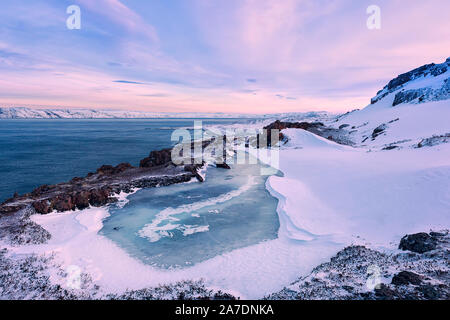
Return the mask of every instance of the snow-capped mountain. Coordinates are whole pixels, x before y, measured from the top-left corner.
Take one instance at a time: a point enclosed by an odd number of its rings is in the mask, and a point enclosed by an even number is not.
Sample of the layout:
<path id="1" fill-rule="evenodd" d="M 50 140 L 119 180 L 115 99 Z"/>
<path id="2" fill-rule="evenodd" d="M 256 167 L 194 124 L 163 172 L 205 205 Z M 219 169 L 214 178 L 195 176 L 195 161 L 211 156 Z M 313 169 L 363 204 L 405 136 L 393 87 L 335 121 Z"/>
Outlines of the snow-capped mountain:
<path id="1" fill-rule="evenodd" d="M 7 119 L 32 119 L 36 118 L 41 119 L 68 119 L 72 118 L 77 119 L 115 118 L 224 118 L 247 117 L 253 117 L 256 115 L 245 115 L 226 113 L 203 113 L 193 112 L 179 113 L 157 112 L 121 111 L 123 110 L 105 110 L 83 109 L 35 109 L 24 107 L 9 107 L 7 108 L 0 108 L 0 118 Z"/>
<path id="2" fill-rule="evenodd" d="M 145 112 L 135 111 L 113 110 L 77 109 L 35 109 L 24 107 L 0 107 L 0 119 L 96 119 L 147 118 L 253 118 L 257 119 L 266 118 L 299 118 L 304 119 L 328 117 L 329 113 L 324 111 L 312 112 L 301 112 L 283 113 L 260 115 L 262 114 L 216 113 L 192 112 L 171 113 L 173 112 Z"/>
<path id="3" fill-rule="evenodd" d="M 392 80 L 371 99 L 371 103 L 363 109 L 350 112 L 337 118 L 332 126 L 338 128 L 345 128 L 356 145 L 366 146 L 377 149 L 395 149 L 403 147 L 419 147 L 438 144 L 442 142 L 450 141 L 450 57 L 442 64 L 429 64 L 400 75 Z"/>
<path id="4" fill-rule="evenodd" d="M 433 101 L 445 100 L 450 98 L 450 75 L 449 71 L 450 67 L 450 57 L 445 62 L 440 64 L 431 64 L 425 65 L 400 75 L 388 83 L 383 89 L 379 91 L 375 97 L 371 99 L 371 104 L 374 104 L 389 95 L 394 96 L 392 107 L 404 103 L 423 103 Z"/>

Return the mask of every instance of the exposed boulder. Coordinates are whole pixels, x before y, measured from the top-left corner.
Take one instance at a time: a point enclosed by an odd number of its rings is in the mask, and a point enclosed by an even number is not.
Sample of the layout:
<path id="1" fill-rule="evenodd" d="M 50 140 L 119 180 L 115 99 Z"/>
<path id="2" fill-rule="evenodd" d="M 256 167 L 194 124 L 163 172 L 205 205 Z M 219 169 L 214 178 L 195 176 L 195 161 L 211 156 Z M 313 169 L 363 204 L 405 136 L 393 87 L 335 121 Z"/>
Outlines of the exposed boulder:
<path id="1" fill-rule="evenodd" d="M 104 175 L 108 175 L 117 174 L 134 167 L 131 164 L 127 163 L 122 163 L 114 167 L 110 165 L 104 165 L 97 169 L 96 172 L 96 173 Z"/>
<path id="2" fill-rule="evenodd" d="M 387 146 L 382 148 L 382 150 L 390 150 L 399 149 L 399 146 L 393 145 L 389 145 Z"/>
<path id="3" fill-rule="evenodd" d="M 379 286 L 374 289 L 375 295 L 379 300 L 395 300 L 399 298 L 398 293 L 394 290 L 393 290 L 388 286 L 383 283 L 382 282 Z"/>
<path id="4" fill-rule="evenodd" d="M 77 192 L 72 196 L 73 200 L 74 203 L 77 209 L 81 210 L 89 207 L 90 203 L 89 202 L 90 196 L 90 192 L 88 191 L 79 191 L 81 192 Z"/>
<path id="5" fill-rule="evenodd" d="M 392 277 L 392 281 L 391 283 L 395 285 L 407 285 L 411 284 L 415 285 L 419 285 L 422 283 L 422 279 L 423 277 L 415 273 L 408 271 L 402 271 Z"/>
<path id="6" fill-rule="evenodd" d="M 373 140 L 378 136 L 384 132 L 387 128 L 387 125 L 386 124 L 382 124 L 380 125 L 373 130 L 372 135 L 372 140 Z"/>
<path id="7" fill-rule="evenodd" d="M 140 167 L 153 167 L 162 165 L 167 164 L 171 162 L 171 155 L 172 149 L 168 148 L 170 149 L 165 149 L 158 151 L 154 151 L 150 152 L 149 157 L 143 158 L 140 162 Z"/>
<path id="8" fill-rule="evenodd" d="M 52 211 L 52 207 L 50 201 L 46 200 L 39 200 L 41 201 L 36 201 L 32 203 L 32 207 L 34 208 L 37 213 L 43 214 L 47 214 L 51 212 Z"/>
<path id="9" fill-rule="evenodd" d="M 54 187 L 44 184 L 33 190 L 31 193 L 32 196 L 39 196 L 44 193 L 45 193 L 51 190 Z"/>
<path id="10" fill-rule="evenodd" d="M 407 250 L 418 253 L 422 253 L 436 249 L 437 241 L 436 237 L 434 237 L 426 233 L 415 233 L 417 234 L 407 235 L 402 238 L 399 245 L 399 249 L 403 250 Z"/>
<path id="11" fill-rule="evenodd" d="M 16 212 L 24 208 L 26 206 L 22 205 L 4 205 L 0 206 L 0 214 L 7 214 Z"/>
<path id="12" fill-rule="evenodd" d="M 108 188 L 104 188 L 100 189 L 94 189 L 90 191 L 90 194 L 89 203 L 93 206 L 99 207 L 105 205 L 110 202 L 109 201 L 110 191 Z"/>
<path id="13" fill-rule="evenodd" d="M 50 205 L 54 208 L 53 209 L 59 212 L 69 211 L 75 209 L 75 205 L 72 200 L 71 196 L 67 194 L 61 194 L 52 200 L 52 204 Z"/>
<path id="14" fill-rule="evenodd" d="M 231 169 L 231 167 L 226 163 L 216 163 L 216 167 L 219 168 L 227 169 Z"/>
<path id="15" fill-rule="evenodd" d="M 320 122 L 310 122 L 312 123 L 306 122 L 283 122 L 279 120 L 276 120 L 276 121 L 264 127 L 264 129 L 270 130 L 273 129 L 284 130 L 282 129 L 293 128 L 307 130 L 311 128 L 315 128 L 324 126 L 324 124 Z"/>
<path id="16" fill-rule="evenodd" d="M 417 148 L 428 147 L 430 147 L 441 144 L 442 143 L 448 143 L 446 142 L 450 141 L 450 133 L 447 133 L 443 135 L 436 135 L 429 138 L 422 139 L 419 143 L 418 142 Z"/>

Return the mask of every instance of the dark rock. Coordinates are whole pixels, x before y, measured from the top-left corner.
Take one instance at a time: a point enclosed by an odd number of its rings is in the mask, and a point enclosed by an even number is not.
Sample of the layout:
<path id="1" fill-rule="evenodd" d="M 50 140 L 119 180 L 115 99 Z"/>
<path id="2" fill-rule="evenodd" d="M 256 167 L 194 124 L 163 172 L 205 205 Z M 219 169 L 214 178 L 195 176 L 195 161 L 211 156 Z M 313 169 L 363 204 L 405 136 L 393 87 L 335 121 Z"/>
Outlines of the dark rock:
<path id="1" fill-rule="evenodd" d="M 264 129 L 270 130 L 273 129 L 283 130 L 284 129 L 291 128 L 302 129 L 307 130 L 314 127 L 320 127 L 324 126 L 324 124 L 320 122 L 314 122 L 310 123 L 306 122 L 282 122 L 278 120 L 276 120 L 276 121 L 264 127 Z"/>
<path id="2" fill-rule="evenodd" d="M 390 150 L 397 149 L 400 147 L 393 145 L 389 145 L 391 146 L 387 146 L 383 148 L 381 149 L 383 150 Z"/>
<path id="3" fill-rule="evenodd" d="M 407 103 L 415 100 L 426 94 L 426 89 L 430 90 L 432 89 L 426 88 L 422 88 L 424 89 L 411 90 L 401 91 L 396 94 L 394 98 L 394 100 L 392 106 L 395 106 L 403 103 Z"/>
<path id="4" fill-rule="evenodd" d="M 399 245 L 399 249 L 403 250 L 407 250 L 418 253 L 422 253 L 436 249 L 437 243 L 435 238 L 426 233 L 416 233 L 418 234 L 407 235 L 402 238 Z"/>
<path id="5" fill-rule="evenodd" d="M 436 77 L 448 71 L 449 65 L 447 61 L 441 64 L 428 64 L 402 74 L 391 80 L 382 90 L 378 91 L 376 96 L 370 100 L 372 105 L 382 99 L 389 94 L 402 88 L 405 84 L 418 78 L 429 76 Z M 419 102 L 442 100 L 448 99 L 449 95 L 449 90 L 445 84 L 444 87 L 439 89 L 425 88 L 421 88 L 397 93 L 394 100 L 393 106 L 402 103 L 418 99 Z"/>
<path id="6" fill-rule="evenodd" d="M 26 205 L 2 205 L 0 208 L 0 213 L 3 214 L 8 214 L 16 212 L 26 207 L 24 206 Z"/>
<path id="7" fill-rule="evenodd" d="M 53 209 L 58 211 L 59 212 L 69 211 L 75 209 L 75 205 L 72 200 L 72 196 L 65 194 L 61 194 L 52 200 L 52 204 L 50 205 L 54 208 Z"/>
<path id="8" fill-rule="evenodd" d="M 386 285 L 382 283 L 383 284 L 380 284 L 379 288 L 375 288 L 375 294 L 379 300 L 393 300 L 397 298 L 398 298 L 398 293 L 390 288 Z"/>
<path id="9" fill-rule="evenodd" d="M 396 118 L 396 119 L 391 120 L 388 122 L 389 124 L 393 123 L 400 120 L 398 119 L 400 118 Z"/>
<path id="10" fill-rule="evenodd" d="M 95 171 L 97 172 L 95 173 L 102 174 L 112 174 L 114 170 L 114 167 L 111 165 L 103 165 Z"/>
<path id="11" fill-rule="evenodd" d="M 226 163 L 216 163 L 216 167 L 219 168 L 227 169 L 231 169 L 231 167 Z"/>
<path id="12" fill-rule="evenodd" d="M 431 236 L 435 238 L 439 238 L 444 237 L 448 235 L 448 232 L 435 232 L 433 231 L 429 233 L 430 235 Z"/>
<path id="13" fill-rule="evenodd" d="M 339 129 L 343 129 L 350 126 L 348 125 L 350 124 L 343 124 L 339 126 Z"/>
<path id="14" fill-rule="evenodd" d="M 380 125 L 373 130 L 372 135 L 372 139 L 374 139 L 381 134 L 387 129 L 387 125 L 386 124 L 382 124 Z"/>
<path id="15" fill-rule="evenodd" d="M 89 205 L 90 193 L 87 191 L 82 191 L 76 193 L 72 196 L 74 204 L 75 205 L 77 209 L 81 210 L 89 207 L 90 203 Z"/>
<path id="16" fill-rule="evenodd" d="M 272 134 L 272 130 L 279 130 L 279 141 L 286 141 L 285 137 L 280 131 L 284 129 L 294 128 L 295 129 L 302 129 L 323 137 L 327 138 L 332 136 L 332 140 L 338 143 L 347 145 L 351 145 L 353 143 L 351 141 L 342 138 L 342 135 L 340 135 L 339 129 L 327 127 L 321 122 L 284 122 L 278 120 L 264 127 L 264 129 L 267 130 L 267 138 L 258 136 L 258 143 L 257 147 L 259 148 L 260 146 L 265 147 L 266 143 L 269 148 L 271 146 Z"/>
<path id="17" fill-rule="evenodd" d="M 73 183 L 79 183 L 83 181 L 83 178 L 79 177 L 75 177 L 71 179 L 70 182 Z"/>
<path id="18" fill-rule="evenodd" d="M 391 283 L 395 285 L 407 285 L 411 284 L 416 285 L 420 285 L 422 282 L 422 276 L 419 275 L 415 273 L 408 271 L 402 271 L 395 275 L 394 276 Z"/>
<path id="19" fill-rule="evenodd" d="M 418 143 L 417 148 L 421 148 L 427 146 L 427 147 L 431 147 L 442 143 L 447 143 L 450 139 L 450 133 L 447 133 L 447 134 L 436 136 L 431 136 L 433 137 L 423 139 Z"/>
<path id="20" fill-rule="evenodd" d="M 104 165 L 97 169 L 96 172 L 97 173 L 101 175 L 112 175 L 121 173 L 129 169 L 134 167 L 131 164 L 127 163 L 122 163 L 114 167 L 110 165 Z"/>
<path id="21" fill-rule="evenodd" d="M 32 191 L 31 194 L 33 196 L 38 196 L 52 189 L 51 188 L 49 185 L 42 185 Z"/>
<path id="22" fill-rule="evenodd" d="M 115 174 L 123 172 L 131 168 L 135 168 L 129 163 L 121 163 L 114 168 L 114 172 Z"/>
<path id="23" fill-rule="evenodd" d="M 145 158 L 140 161 L 140 167 L 151 167 L 158 166 L 170 163 L 171 161 L 171 155 L 172 149 L 162 149 L 164 150 L 156 151 L 152 151 L 149 156 L 149 157 Z"/>
<path id="24" fill-rule="evenodd" d="M 50 201 L 46 200 L 42 200 L 40 201 L 36 201 L 32 203 L 32 207 L 36 210 L 35 211 L 41 214 L 47 214 L 51 212 L 52 211 L 52 207 Z"/>
<path id="25" fill-rule="evenodd" d="M 92 206 L 99 207 L 105 205 L 109 202 L 108 199 L 110 195 L 110 192 L 105 188 L 101 189 L 94 189 L 90 191 L 90 197 L 89 202 Z"/>
<path id="26" fill-rule="evenodd" d="M 354 287 L 346 285 L 345 284 L 342 288 L 348 292 L 350 293 L 353 292 L 354 288 Z"/>
<path id="27" fill-rule="evenodd" d="M 420 287 L 416 290 L 423 294 L 424 298 L 428 300 L 439 300 L 443 299 L 444 300 L 449 300 L 448 287 L 444 288 L 440 288 L 439 286 L 428 284 L 426 284 Z"/>
<path id="28" fill-rule="evenodd" d="M 426 76 L 424 75 L 430 74 L 433 76 L 437 76 L 447 71 L 447 67 L 445 64 L 441 64 L 437 65 L 433 63 L 431 63 L 412 70 L 406 73 L 400 75 L 388 83 L 387 88 L 392 91 L 399 88 L 404 84 L 419 77 Z"/>

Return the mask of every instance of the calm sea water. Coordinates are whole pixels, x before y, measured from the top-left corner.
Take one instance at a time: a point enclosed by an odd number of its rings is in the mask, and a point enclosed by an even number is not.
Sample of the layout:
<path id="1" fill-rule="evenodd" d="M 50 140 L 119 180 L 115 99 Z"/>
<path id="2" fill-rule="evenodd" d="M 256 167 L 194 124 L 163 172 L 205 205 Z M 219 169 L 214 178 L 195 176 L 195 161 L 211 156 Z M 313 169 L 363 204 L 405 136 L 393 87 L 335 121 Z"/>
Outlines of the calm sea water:
<path id="1" fill-rule="evenodd" d="M 52 119 L 46 120 L 31 119 L 29 120 L 0 120 L 0 202 L 12 196 L 14 192 L 26 193 L 43 184 L 52 184 L 67 181 L 76 176 L 84 176 L 104 164 L 114 165 L 123 162 L 129 162 L 134 165 L 139 165 L 139 160 L 147 156 L 151 150 L 156 150 L 172 146 L 170 138 L 173 130 L 177 128 L 188 127 L 193 127 L 193 119 L 116 119 L 112 120 L 100 119 Z M 247 119 L 201 119 L 204 124 L 222 124 L 252 121 Z"/>

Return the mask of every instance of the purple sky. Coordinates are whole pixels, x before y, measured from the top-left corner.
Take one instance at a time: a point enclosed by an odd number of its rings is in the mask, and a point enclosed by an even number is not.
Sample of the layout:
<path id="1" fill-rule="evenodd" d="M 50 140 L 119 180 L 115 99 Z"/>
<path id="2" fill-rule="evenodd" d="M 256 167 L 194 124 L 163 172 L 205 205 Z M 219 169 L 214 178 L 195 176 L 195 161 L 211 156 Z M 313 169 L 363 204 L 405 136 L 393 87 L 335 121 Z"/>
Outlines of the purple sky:
<path id="1" fill-rule="evenodd" d="M 70 107 L 141 110 L 146 111 L 189 111 L 262 113 L 319 110 L 340 111 L 364 107 L 372 96 L 396 75 L 427 63 L 440 63 L 450 56 L 450 0 L 333 1 L 315 0 L 173 0 L 169 1 L 113 0 L 17 0 L 2 3 L 0 14 L 0 106 L 28 106 L 40 108 Z M 69 30 L 66 26 L 66 9 L 71 3 L 81 7 L 81 30 Z M 366 25 L 368 6 L 373 4 L 381 7 L 381 30 L 369 30 Z"/>

